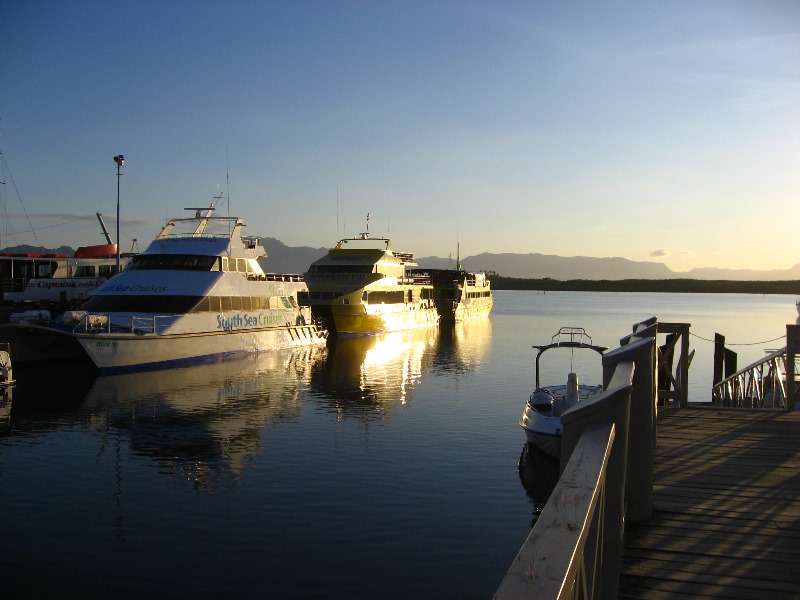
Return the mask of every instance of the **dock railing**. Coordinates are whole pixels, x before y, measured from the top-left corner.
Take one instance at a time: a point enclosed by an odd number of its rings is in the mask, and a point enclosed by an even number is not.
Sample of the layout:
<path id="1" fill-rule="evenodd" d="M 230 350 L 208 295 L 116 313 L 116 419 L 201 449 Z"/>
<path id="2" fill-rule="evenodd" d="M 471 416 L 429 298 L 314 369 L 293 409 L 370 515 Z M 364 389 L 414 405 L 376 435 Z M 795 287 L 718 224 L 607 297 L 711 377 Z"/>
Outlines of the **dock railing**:
<path id="1" fill-rule="evenodd" d="M 652 465 L 656 431 L 657 390 L 656 341 L 657 323 L 650 323 L 634 329 L 634 334 L 623 339 L 623 345 L 603 356 L 604 392 L 567 410 L 562 417 L 563 429 L 560 479 L 494 596 L 495 600 L 586 598 L 617 599 L 625 522 L 648 519 L 652 514 Z"/>
<path id="2" fill-rule="evenodd" d="M 769 354 L 762 358 L 714 383 L 712 390 L 712 401 L 715 406 L 752 409 L 754 408 L 773 409 L 782 409 L 788 411 L 800 410 L 798 403 L 798 361 L 800 357 L 800 325 L 787 325 L 786 346 Z M 717 334 L 717 347 L 715 353 L 715 379 L 729 361 L 735 363 L 735 354 L 724 348 L 724 337 Z"/>

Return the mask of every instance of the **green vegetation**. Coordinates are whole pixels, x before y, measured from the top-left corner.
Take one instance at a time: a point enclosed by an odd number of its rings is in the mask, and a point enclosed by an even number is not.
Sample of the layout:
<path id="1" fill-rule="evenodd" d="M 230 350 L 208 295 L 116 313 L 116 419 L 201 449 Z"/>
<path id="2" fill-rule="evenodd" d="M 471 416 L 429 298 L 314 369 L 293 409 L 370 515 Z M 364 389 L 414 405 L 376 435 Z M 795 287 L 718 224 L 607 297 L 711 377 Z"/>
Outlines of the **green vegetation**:
<path id="1" fill-rule="evenodd" d="M 563 281 L 550 278 L 530 279 L 503 277 L 495 274 L 491 276 L 491 287 L 496 290 L 578 291 L 625 292 L 661 292 L 684 293 L 735 293 L 800 295 L 800 280 L 776 281 L 743 281 L 680 279 L 650 280 L 642 279 L 610 280 L 573 280 Z"/>

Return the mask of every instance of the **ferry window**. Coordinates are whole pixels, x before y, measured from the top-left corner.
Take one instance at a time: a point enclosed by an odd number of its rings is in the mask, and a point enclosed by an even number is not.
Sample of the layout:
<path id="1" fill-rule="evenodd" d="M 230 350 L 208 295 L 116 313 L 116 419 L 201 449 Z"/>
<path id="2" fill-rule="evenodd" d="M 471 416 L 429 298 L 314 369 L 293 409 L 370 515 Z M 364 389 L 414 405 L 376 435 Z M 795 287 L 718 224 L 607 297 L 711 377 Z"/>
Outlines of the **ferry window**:
<path id="1" fill-rule="evenodd" d="M 228 271 L 228 257 L 221 257 L 221 270 L 224 271 Z"/>
<path id="2" fill-rule="evenodd" d="M 375 270 L 373 265 L 318 265 L 309 267 L 309 272 L 330 273 L 370 273 Z"/>
<path id="3" fill-rule="evenodd" d="M 237 296 L 230 297 L 231 310 L 241 310 L 242 308 L 242 298 L 238 296 Z"/>
<path id="4" fill-rule="evenodd" d="M 55 270 L 56 263 L 52 262 L 41 262 L 37 261 L 36 265 L 37 277 L 42 278 L 50 278 Z"/>
<path id="5" fill-rule="evenodd" d="M 413 302 L 413 294 L 411 289 L 407 290 L 407 302 L 409 303 Z"/>
<path id="6" fill-rule="evenodd" d="M 236 258 L 237 264 L 237 271 L 242 273 L 246 273 L 247 271 L 247 260 L 242 258 L 238 258 L 237 260 Z"/>
<path id="7" fill-rule="evenodd" d="M 241 310 L 243 310 L 247 311 L 251 310 L 251 301 L 250 297 L 241 297 Z"/>
<path id="8" fill-rule="evenodd" d="M 110 277 L 116 273 L 116 265 L 99 265 L 99 275 L 102 277 Z"/>
<path id="9" fill-rule="evenodd" d="M 98 312 L 124 312 L 131 313 L 135 312 L 172 314 L 190 312 L 203 298 L 196 296 L 175 296 L 167 295 L 163 296 L 109 295 L 91 297 L 81 308 L 87 310 Z"/>
<path id="10" fill-rule="evenodd" d="M 33 263 L 28 261 L 15 260 L 13 266 L 13 277 L 18 278 L 28 278 L 33 277 Z"/>
<path id="11" fill-rule="evenodd" d="M 141 254 L 132 258 L 126 269 L 131 270 L 145 269 L 152 270 L 159 270 L 163 269 L 172 270 L 194 270 L 207 271 L 211 270 L 216 261 L 216 257 L 212 256 L 188 255 L 177 255 L 157 254 L 149 255 Z"/>
<path id="12" fill-rule="evenodd" d="M 209 297 L 205 297 L 193 308 L 192 312 L 204 312 L 209 311 Z"/>
<path id="13" fill-rule="evenodd" d="M 277 297 L 270 297 L 269 300 L 269 308 L 273 310 L 275 310 L 279 308 L 278 299 Z"/>
<path id="14" fill-rule="evenodd" d="M 221 298 L 217 296 L 208 296 L 209 307 L 209 311 L 220 312 L 222 308 Z"/>
<path id="15" fill-rule="evenodd" d="M 83 277 L 96 277 L 96 271 L 95 266 L 91 265 L 80 265 L 75 268 L 74 276 L 78 278 Z"/>
<path id="16" fill-rule="evenodd" d="M 226 296 L 222 297 L 220 297 L 221 301 L 221 310 L 224 311 L 230 311 L 231 309 L 231 298 Z"/>

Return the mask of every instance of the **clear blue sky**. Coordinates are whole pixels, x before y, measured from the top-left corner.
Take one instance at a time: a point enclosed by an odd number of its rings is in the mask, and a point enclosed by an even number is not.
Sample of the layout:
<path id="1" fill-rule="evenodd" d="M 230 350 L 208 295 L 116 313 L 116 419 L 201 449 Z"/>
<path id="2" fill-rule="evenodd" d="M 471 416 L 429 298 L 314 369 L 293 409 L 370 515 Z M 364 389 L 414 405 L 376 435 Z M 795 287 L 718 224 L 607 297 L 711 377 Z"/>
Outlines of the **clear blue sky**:
<path id="1" fill-rule="evenodd" d="M 275 237 L 292 246 L 331 246 L 340 237 L 363 231 L 366 213 L 371 212 L 370 233 L 392 236 L 395 248 L 421 256 L 454 254 L 459 241 L 462 256 L 488 251 L 659 260 L 677 272 L 696 267 L 783 269 L 800 262 L 800 1 L 563 2 L 389 1 L 235 1 L 35 2 L 2 0 L 0 12 L 0 145 L 12 174 L 3 174 L 7 217 L 2 224 L 0 244 L 84 245 L 103 241 L 93 213 L 102 211 L 113 234 L 116 208 L 116 153 L 127 157 L 121 182 L 121 245 L 126 251 L 135 237 L 145 247 L 167 217 L 181 216 L 183 207 L 206 204 L 216 193 L 230 191 L 231 212 L 245 218 L 250 234 Z M 21 217 L 20 197 L 32 223 Z"/>

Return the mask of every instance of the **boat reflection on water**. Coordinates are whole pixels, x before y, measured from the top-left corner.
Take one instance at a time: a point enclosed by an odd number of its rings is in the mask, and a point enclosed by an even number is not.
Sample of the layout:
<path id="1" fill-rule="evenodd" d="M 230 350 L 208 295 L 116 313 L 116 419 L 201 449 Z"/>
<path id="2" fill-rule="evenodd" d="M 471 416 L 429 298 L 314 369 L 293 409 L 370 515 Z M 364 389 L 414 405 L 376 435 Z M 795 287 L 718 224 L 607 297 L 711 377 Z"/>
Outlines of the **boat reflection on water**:
<path id="1" fill-rule="evenodd" d="M 245 469 L 261 454 L 266 426 L 297 417 L 305 403 L 298 390 L 308 382 L 313 364 L 325 353 L 324 347 L 312 346 L 250 355 L 241 359 L 178 369 L 99 377 L 78 410 L 78 418 L 82 425 L 95 431 L 127 438 L 131 453 L 152 460 L 160 472 L 194 482 L 196 489 L 212 489 L 225 476 L 239 482 Z"/>
<path id="2" fill-rule="evenodd" d="M 0 389 L 0 425 L 10 422 L 12 399 L 12 395 L 13 387 L 4 387 Z"/>
<path id="3" fill-rule="evenodd" d="M 520 480 L 533 507 L 532 514 L 532 526 L 536 520 L 558 482 L 560 471 L 560 461 L 531 443 L 526 442 L 520 455 L 518 469 Z"/>
<path id="4" fill-rule="evenodd" d="M 443 322 L 440 327 L 439 349 L 436 355 L 434 370 L 438 372 L 445 372 L 462 373 L 475 370 L 486 364 L 492 337 L 492 321 L 488 318 L 479 318 L 466 321 L 456 322 Z"/>
<path id="5" fill-rule="evenodd" d="M 340 420 L 352 415 L 365 419 L 388 419 L 392 410 L 409 402 L 412 398 L 414 386 L 424 374 L 430 371 L 439 342 L 439 329 L 434 327 L 424 327 L 409 330 L 330 340 L 327 359 L 321 362 L 312 382 L 313 390 L 327 402 Z"/>

